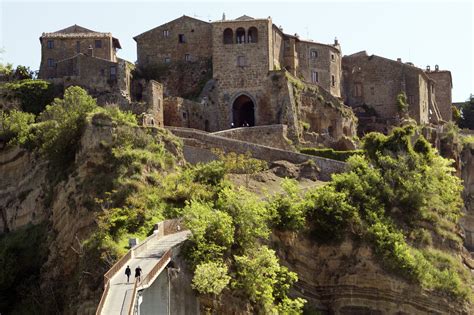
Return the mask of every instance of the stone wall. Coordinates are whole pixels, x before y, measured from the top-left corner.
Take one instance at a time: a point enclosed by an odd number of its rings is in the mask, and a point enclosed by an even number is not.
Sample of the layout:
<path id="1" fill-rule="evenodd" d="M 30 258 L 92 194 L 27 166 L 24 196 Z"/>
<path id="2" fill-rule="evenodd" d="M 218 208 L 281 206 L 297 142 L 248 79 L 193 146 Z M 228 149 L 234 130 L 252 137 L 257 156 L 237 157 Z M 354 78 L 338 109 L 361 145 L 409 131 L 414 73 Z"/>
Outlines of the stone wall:
<path id="1" fill-rule="evenodd" d="M 369 56 L 364 52 L 343 57 L 343 91 L 344 103 L 356 108 L 362 108 L 363 105 L 373 108 L 377 114 L 377 119 L 384 121 L 389 125 L 395 123 L 399 113 L 396 101 L 397 95 L 402 91 L 406 92 L 409 105 L 409 115 L 419 123 L 427 123 L 437 119 L 429 116 L 429 108 L 434 108 L 433 115 L 436 115 L 436 106 L 431 90 L 433 83 L 422 70 L 413 66 L 413 65 L 396 61 L 373 55 Z"/>
<path id="2" fill-rule="evenodd" d="M 254 158 L 272 162 L 272 161 L 285 160 L 295 164 L 299 164 L 307 161 L 312 160 L 320 170 L 320 175 L 322 180 L 330 180 L 331 174 L 343 172 L 346 166 L 346 163 L 338 161 L 309 155 L 292 152 L 270 147 L 238 140 L 230 139 L 200 131 L 192 129 L 171 127 L 167 127 L 171 132 L 177 136 L 185 139 L 185 145 L 193 146 L 209 150 L 215 148 L 219 148 L 227 152 L 234 152 L 242 154 L 250 152 Z M 199 156 L 192 156 L 190 157 L 185 155 L 185 158 L 198 161 Z M 191 150 L 187 153 L 198 153 L 200 152 Z"/>
<path id="3" fill-rule="evenodd" d="M 209 131 L 210 129 L 209 121 L 213 118 L 212 111 L 207 103 L 199 103 L 179 97 L 168 97 L 164 99 L 164 125 L 169 126 L 192 128 L 202 130 Z"/>
<path id="4" fill-rule="evenodd" d="M 295 147 L 292 144 L 291 140 L 289 140 L 287 136 L 288 132 L 286 125 L 277 124 L 279 125 L 260 126 L 250 127 L 245 127 L 230 129 L 213 133 L 215 135 L 227 138 L 254 143 L 277 148 L 288 151 L 296 151 Z"/>
<path id="5" fill-rule="evenodd" d="M 116 61 L 116 55 L 113 43 L 113 36 L 109 33 L 98 33 L 94 32 L 89 35 L 85 34 L 79 35 L 76 38 L 72 33 L 67 36 L 62 34 L 50 33 L 43 33 L 43 35 L 40 39 L 41 43 L 41 60 L 40 69 L 38 77 L 42 79 L 47 79 L 54 78 L 58 76 L 55 66 L 48 65 L 48 59 L 52 59 L 54 63 L 74 56 L 79 53 L 90 54 L 89 46 L 93 48 L 93 54 L 95 57 L 110 61 Z M 101 48 L 96 48 L 96 41 L 101 40 Z M 53 48 L 48 48 L 48 41 L 52 41 Z"/>
<path id="6" fill-rule="evenodd" d="M 194 18 L 182 15 L 184 16 L 159 26 L 134 37 L 134 39 L 137 43 L 137 62 L 140 67 L 147 67 L 151 65 L 157 65 L 182 61 L 195 61 L 201 59 L 209 59 L 212 55 L 211 24 Z"/>
<path id="7" fill-rule="evenodd" d="M 425 72 L 431 79 L 435 81 L 435 86 L 436 102 L 438 106 L 440 113 L 442 119 L 446 121 L 452 120 L 452 108 L 451 110 L 452 102 L 452 80 L 450 71 L 442 71 L 436 70 L 431 72 L 427 71 Z"/>
<path id="8" fill-rule="evenodd" d="M 314 42 L 299 40 L 296 44 L 297 53 L 299 65 L 297 73 L 304 81 L 319 85 L 336 97 L 341 97 L 341 88 L 340 84 L 342 75 L 341 68 L 341 62 L 342 58 L 339 46 L 326 45 Z M 317 73 L 317 81 L 313 80 L 313 73 Z"/>

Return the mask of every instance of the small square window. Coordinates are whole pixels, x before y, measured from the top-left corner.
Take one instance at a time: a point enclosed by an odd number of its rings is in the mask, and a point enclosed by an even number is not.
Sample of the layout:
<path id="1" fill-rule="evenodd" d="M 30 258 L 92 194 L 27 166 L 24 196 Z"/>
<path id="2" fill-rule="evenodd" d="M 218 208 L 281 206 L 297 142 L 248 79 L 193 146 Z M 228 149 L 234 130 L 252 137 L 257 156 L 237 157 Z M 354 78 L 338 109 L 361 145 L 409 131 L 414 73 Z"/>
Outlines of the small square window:
<path id="1" fill-rule="evenodd" d="M 312 83 L 316 83 L 319 82 L 319 75 L 317 71 L 312 71 L 311 75 L 311 79 Z"/>
<path id="2" fill-rule="evenodd" d="M 333 54 L 331 54 L 331 60 L 334 61 L 335 61 L 335 55 Z"/>
<path id="3" fill-rule="evenodd" d="M 48 49 L 53 49 L 54 47 L 54 42 L 53 40 L 49 40 L 48 39 L 47 44 Z"/>
<path id="4" fill-rule="evenodd" d="M 47 62 L 48 63 L 48 67 L 51 68 L 53 68 L 55 65 L 54 59 L 49 58 Z"/>
<path id="5" fill-rule="evenodd" d="M 95 48 L 102 48 L 102 40 L 95 40 Z"/>
<path id="6" fill-rule="evenodd" d="M 375 88 L 374 87 L 370 87 L 370 89 L 371 95 L 375 95 Z"/>
<path id="7" fill-rule="evenodd" d="M 163 36 L 165 37 L 169 37 L 169 33 L 170 35 L 169 30 L 163 30 Z"/>
<path id="8" fill-rule="evenodd" d="M 185 61 L 187 62 L 191 61 L 191 55 L 189 54 L 185 54 Z"/>
<path id="9" fill-rule="evenodd" d="M 238 56 L 237 59 L 237 66 L 243 67 L 246 66 L 246 60 L 245 56 Z"/>
<path id="10" fill-rule="evenodd" d="M 185 43 L 186 41 L 185 36 L 184 34 L 180 34 L 178 35 L 179 43 Z"/>
<path id="11" fill-rule="evenodd" d="M 171 58 L 170 57 L 166 57 L 165 59 L 164 57 L 164 62 L 166 63 L 170 63 L 171 62 Z"/>
<path id="12" fill-rule="evenodd" d="M 311 59 L 316 59 L 318 56 L 318 54 L 316 50 L 312 50 L 311 49 L 310 54 Z"/>

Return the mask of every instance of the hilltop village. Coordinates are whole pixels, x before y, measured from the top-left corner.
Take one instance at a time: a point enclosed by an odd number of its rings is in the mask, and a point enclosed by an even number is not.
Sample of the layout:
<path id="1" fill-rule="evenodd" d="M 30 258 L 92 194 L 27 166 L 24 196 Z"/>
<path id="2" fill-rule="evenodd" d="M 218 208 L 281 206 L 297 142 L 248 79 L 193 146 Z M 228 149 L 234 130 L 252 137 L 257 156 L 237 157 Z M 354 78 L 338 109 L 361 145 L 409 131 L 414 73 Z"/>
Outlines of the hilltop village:
<path id="1" fill-rule="evenodd" d="M 453 121 L 451 72 L 436 65 L 422 69 L 411 63 L 358 52 L 343 56 L 342 42 L 322 43 L 286 33 L 269 18 L 243 17 L 208 22 L 183 16 L 135 36 L 137 59 L 135 63 L 119 58 L 120 40 L 108 32 L 94 31 L 78 25 L 40 34 L 41 62 L 37 78 L 23 66 L 0 72 L 0 298 L 0 313 L 11 314 L 343 314 L 473 314 L 474 305 L 474 137 L 470 130 L 460 130 Z"/>
<path id="2" fill-rule="evenodd" d="M 371 131 L 387 132 L 408 116 L 419 124 L 437 126 L 451 120 L 451 73 L 438 67 L 421 69 L 411 63 L 368 54 L 364 51 L 343 57 L 340 42 L 325 44 L 287 34 L 269 18 L 257 19 L 245 15 L 235 19 L 206 22 L 187 16 L 183 16 L 133 37 L 137 44 L 137 60 L 135 64 L 117 57 L 117 51 L 121 48 L 120 41 L 111 34 L 94 31 L 76 25 L 54 32 L 41 34 L 41 63 L 38 77 L 65 86 L 78 85 L 85 88 L 102 104 L 118 104 L 121 108 L 139 114 L 146 113 L 144 121 L 155 126 L 172 126 L 193 128 L 212 132 L 245 126 L 286 125 L 288 129 L 288 138 L 296 144 L 315 141 L 331 146 L 343 137 L 351 137 Z M 404 94 L 404 100 L 400 100 L 399 94 Z M 403 109 L 401 102 L 408 105 Z"/>

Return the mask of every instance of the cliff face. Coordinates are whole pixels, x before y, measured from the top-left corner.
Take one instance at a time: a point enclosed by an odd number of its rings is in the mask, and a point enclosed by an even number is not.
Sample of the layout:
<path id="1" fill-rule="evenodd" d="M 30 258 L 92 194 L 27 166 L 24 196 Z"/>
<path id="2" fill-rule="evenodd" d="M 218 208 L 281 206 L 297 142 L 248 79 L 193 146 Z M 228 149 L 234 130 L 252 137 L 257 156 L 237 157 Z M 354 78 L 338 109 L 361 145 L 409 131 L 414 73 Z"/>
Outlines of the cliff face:
<path id="1" fill-rule="evenodd" d="M 21 233 L 27 225 L 42 223 L 47 226 L 47 258 L 41 269 L 38 286 L 34 293 L 24 291 L 25 296 L 33 295 L 43 303 L 36 311 L 40 313 L 83 314 L 94 314 L 102 291 L 103 275 L 114 261 L 112 257 L 108 258 L 100 265 L 83 267 L 84 264 L 91 260 L 84 243 L 97 228 L 97 209 L 93 206 L 94 198 L 100 197 L 93 188 L 114 178 L 105 179 L 97 175 L 97 170 L 104 167 L 106 155 L 105 147 L 113 141 L 116 136 L 115 127 L 104 121 L 89 124 L 83 133 L 73 167 L 66 170 L 54 169 L 44 160 L 34 154 L 22 149 L 16 148 L 0 151 L 0 171 L 1 175 L 0 190 L 0 207 L 2 216 L 0 222 L 0 234 L 17 231 Z M 168 143 L 167 148 L 180 158 L 180 149 Z M 17 296 L 15 307 L 23 301 L 23 297 Z M 59 172 L 63 172 L 61 180 L 57 180 Z M 14 286 L 21 286 L 19 282 Z"/>
<path id="2" fill-rule="evenodd" d="M 405 280 L 383 270 L 370 247 L 347 239 L 339 245 L 320 245 L 303 236 L 296 237 L 290 233 L 273 233 L 272 242 L 279 244 L 277 252 L 283 263 L 293 271 L 298 273 L 299 280 L 295 287 L 294 294 L 303 297 L 308 300 L 308 308 L 331 314 L 472 314 L 473 310 L 469 306 L 456 303 L 445 296 L 424 291 L 418 286 L 410 284 Z"/>
<path id="3" fill-rule="evenodd" d="M 461 220 L 461 224 L 464 230 L 465 236 L 465 245 L 468 250 L 474 251 L 474 145 L 470 144 L 465 146 L 461 154 L 461 177 L 463 181 L 464 185 L 464 189 L 463 196 L 465 203 L 465 216 Z"/>

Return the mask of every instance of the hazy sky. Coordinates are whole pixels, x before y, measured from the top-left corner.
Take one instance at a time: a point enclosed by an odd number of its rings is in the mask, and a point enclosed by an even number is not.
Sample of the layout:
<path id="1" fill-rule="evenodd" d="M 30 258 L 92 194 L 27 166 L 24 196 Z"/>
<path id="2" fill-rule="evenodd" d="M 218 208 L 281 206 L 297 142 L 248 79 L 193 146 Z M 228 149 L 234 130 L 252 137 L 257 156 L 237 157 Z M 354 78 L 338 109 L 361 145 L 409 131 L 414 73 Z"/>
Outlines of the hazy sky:
<path id="1" fill-rule="evenodd" d="M 2 56 L 3 62 L 26 65 L 38 70 L 40 61 L 40 44 L 38 39 L 42 32 L 52 32 L 76 24 L 98 31 L 111 32 L 120 40 L 122 47 L 119 56 L 130 61 L 136 61 L 136 44 L 132 37 L 184 14 L 207 21 L 221 19 L 224 11 L 228 20 L 245 14 L 254 17 L 264 18 L 270 16 L 275 24 L 283 27 L 285 32 L 291 34 L 297 33 L 302 37 L 325 43 L 332 43 L 336 36 L 339 40 L 344 54 L 351 54 L 362 50 L 392 59 L 400 58 L 404 61 L 409 61 L 424 69 L 429 64 L 433 70 L 436 63 L 442 69 L 451 70 L 453 79 L 453 101 L 464 101 L 474 89 L 473 5 L 471 1 L 316 1 L 309 2 L 285 1 L 264 1 L 260 2 L 243 0 L 238 2 L 158 1 L 29 1 L 0 0 L 0 45 L 5 51 Z"/>

